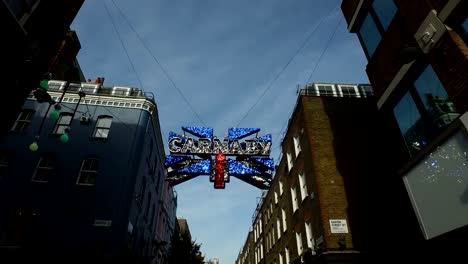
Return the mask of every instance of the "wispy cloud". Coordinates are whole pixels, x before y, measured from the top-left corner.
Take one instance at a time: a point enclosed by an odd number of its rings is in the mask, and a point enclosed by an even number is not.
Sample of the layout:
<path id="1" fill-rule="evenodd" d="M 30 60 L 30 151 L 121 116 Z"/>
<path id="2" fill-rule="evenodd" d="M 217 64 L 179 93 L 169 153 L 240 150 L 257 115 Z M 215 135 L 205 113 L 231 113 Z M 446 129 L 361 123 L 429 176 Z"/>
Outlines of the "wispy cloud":
<path id="1" fill-rule="evenodd" d="M 342 1 L 318 1 L 303 0 L 293 1 L 269 0 L 251 1 L 247 0 L 231 1 L 208 0 L 204 1 L 159 1 L 145 0 L 135 1 L 114 0 L 124 13 L 143 40 L 171 76 L 178 87 L 207 125 L 214 128 L 217 136 L 224 136 L 229 128 L 237 124 L 295 52 L 319 20 Z M 83 47 L 78 57 L 86 77 L 93 79 L 98 76 L 105 76 L 107 84 L 116 85 L 140 86 L 104 8 L 106 2 L 145 89 L 155 94 L 164 135 L 171 131 L 180 132 L 180 126 L 201 124 L 181 97 L 110 0 L 97 1 L 86 1 L 72 26 L 77 32 Z M 208 257 L 218 257 L 222 263 L 233 263 L 245 240 L 260 191 L 236 179 L 227 185 L 225 190 L 215 190 L 205 176 L 177 186 L 179 197 L 178 214 L 187 218 L 194 238 L 202 244 L 202 249 Z M 244 127 L 260 127 L 264 133 L 278 133 L 287 121 L 296 101 L 296 85 L 304 85 L 336 24 L 341 15 L 339 11 L 330 15 L 317 30 L 304 48 L 240 125 Z M 364 71 L 366 61 L 356 37 L 348 33 L 343 21 L 310 81 L 345 82 L 368 82 Z M 280 150 L 276 148 L 272 156 L 276 159 Z M 280 139 L 277 134 L 273 145 L 277 146 Z"/>

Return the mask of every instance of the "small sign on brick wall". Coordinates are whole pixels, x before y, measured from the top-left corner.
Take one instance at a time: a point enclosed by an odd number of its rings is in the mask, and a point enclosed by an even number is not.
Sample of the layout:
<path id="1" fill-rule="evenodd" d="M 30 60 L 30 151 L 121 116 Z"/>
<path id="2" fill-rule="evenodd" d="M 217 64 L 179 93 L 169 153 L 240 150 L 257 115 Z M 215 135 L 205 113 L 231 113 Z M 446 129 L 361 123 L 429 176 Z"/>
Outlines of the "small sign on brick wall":
<path id="1" fill-rule="evenodd" d="M 329 220 L 330 224 L 331 233 L 348 233 L 348 228 L 346 219 L 331 219 Z"/>

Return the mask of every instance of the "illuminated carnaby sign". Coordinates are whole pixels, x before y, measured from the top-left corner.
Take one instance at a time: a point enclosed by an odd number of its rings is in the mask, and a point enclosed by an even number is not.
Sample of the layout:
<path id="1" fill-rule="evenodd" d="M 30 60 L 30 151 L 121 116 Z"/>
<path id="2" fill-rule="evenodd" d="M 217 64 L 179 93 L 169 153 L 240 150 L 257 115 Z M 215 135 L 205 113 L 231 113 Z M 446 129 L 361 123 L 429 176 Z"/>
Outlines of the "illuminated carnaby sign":
<path id="1" fill-rule="evenodd" d="M 271 135 L 267 135 L 263 137 L 257 137 L 244 140 L 240 140 L 243 138 L 258 133 L 261 129 L 251 128 L 230 128 L 228 137 L 226 137 L 221 141 L 220 139 L 213 135 L 213 128 L 197 127 L 183 127 L 183 130 L 199 137 L 198 139 L 184 135 L 178 135 L 172 132 L 170 134 L 168 143 L 170 152 L 173 154 L 205 154 L 216 155 L 220 152 L 225 155 L 257 155 L 266 156 L 270 155 L 271 145 Z"/>
<path id="2" fill-rule="evenodd" d="M 171 155 L 166 156 L 165 166 L 168 172 L 167 181 L 173 186 L 181 183 L 201 175 L 208 175 L 211 182 L 214 182 L 214 189 L 225 189 L 225 184 L 230 181 L 230 175 L 261 189 L 268 189 L 271 181 L 274 168 L 274 160 L 268 157 L 270 153 L 272 142 L 271 134 L 263 136 L 258 136 L 259 128 L 230 128 L 227 135 L 222 141 L 213 135 L 213 129 L 205 127 L 182 127 L 183 131 L 189 134 L 180 135 L 170 131 L 168 144 Z M 229 159 L 225 156 L 236 156 L 236 159 Z"/>

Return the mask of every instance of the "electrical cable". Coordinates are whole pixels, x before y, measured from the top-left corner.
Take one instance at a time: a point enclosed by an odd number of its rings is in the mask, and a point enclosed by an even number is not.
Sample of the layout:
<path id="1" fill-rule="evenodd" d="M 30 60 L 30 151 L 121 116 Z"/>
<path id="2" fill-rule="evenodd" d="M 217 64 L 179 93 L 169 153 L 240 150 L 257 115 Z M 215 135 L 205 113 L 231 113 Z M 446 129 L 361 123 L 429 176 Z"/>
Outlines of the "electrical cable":
<path id="1" fill-rule="evenodd" d="M 129 26 L 131 30 L 135 33 L 138 39 L 142 44 L 143 46 L 149 53 L 153 59 L 161 69 L 166 77 L 184 100 L 190 108 L 202 125 L 206 126 L 205 124 L 197 112 L 184 95 L 167 71 L 162 65 L 154 54 L 151 50 L 146 44 L 143 40 L 139 33 L 137 32 L 121 9 L 115 2 L 114 0 L 110 0 L 119 11 L 122 16 Z"/>
<path id="2" fill-rule="evenodd" d="M 320 55 L 316 63 L 305 84 L 307 86 L 309 82 L 319 65 L 323 56 L 329 48 L 331 40 L 332 40 L 336 33 L 342 20 L 344 19 L 341 16 L 333 32 L 329 38 L 326 45 L 324 49 Z"/>
<path id="3" fill-rule="evenodd" d="M 268 91 L 279 78 L 281 75 L 286 69 L 294 59 L 305 46 L 321 24 L 322 24 L 325 19 L 327 18 L 338 9 L 340 5 L 338 5 L 338 6 L 332 9 L 328 14 L 328 15 L 322 17 L 319 22 L 303 42 L 294 54 L 283 67 L 281 70 L 269 84 L 265 89 L 258 99 L 256 101 L 248 110 L 245 114 L 237 124 L 236 127 L 238 127 L 242 121 L 246 118 L 256 105 L 258 104 Z"/>
<path id="4" fill-rule="evenodd" d="M 105 0 L 104 1 L 104 6 L 108 15 L 113 26 L 114 31 L 115 31 L 120 42 L 123 48 L 133 70 L 142 89 L 144 88 L 140 78 L 130 57 L 127 49 L 118 30 L 117 29 L 116 25 L 108 8 Z"/>

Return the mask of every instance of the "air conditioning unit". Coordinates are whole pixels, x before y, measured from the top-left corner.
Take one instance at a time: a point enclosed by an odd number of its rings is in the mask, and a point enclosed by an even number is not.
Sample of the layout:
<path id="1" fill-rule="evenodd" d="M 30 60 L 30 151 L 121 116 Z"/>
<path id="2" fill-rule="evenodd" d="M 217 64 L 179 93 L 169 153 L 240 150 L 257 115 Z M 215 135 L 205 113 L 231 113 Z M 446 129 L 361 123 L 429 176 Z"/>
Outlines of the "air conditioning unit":
<path id="1" fill-rule="evenodd" d="M 90 123 L 91 119 L 90 117 L 86 116 L 81 116 L 80 119 L 80 123 L 85 124 L 86 124 Z"/>

